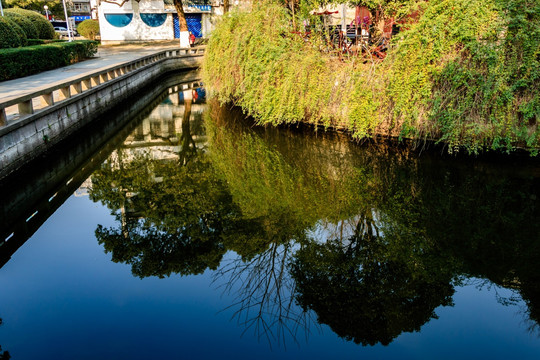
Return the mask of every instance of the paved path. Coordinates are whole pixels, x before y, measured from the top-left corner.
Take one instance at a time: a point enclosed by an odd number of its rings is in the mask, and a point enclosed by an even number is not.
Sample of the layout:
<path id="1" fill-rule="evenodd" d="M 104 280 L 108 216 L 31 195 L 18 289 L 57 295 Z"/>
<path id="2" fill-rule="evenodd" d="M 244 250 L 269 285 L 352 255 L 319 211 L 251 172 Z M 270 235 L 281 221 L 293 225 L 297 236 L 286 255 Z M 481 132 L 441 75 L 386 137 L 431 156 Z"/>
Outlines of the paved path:
<path id="1" fill-rule="evenodd" d="M 21 96 L 38 90 L 42 87 L 47 87 L 70 80 L 72 78 L 77 78 L 83 75 L 95 72 L 101 69 L 110 67 L 137 59 L 166 49 L 179 48 L 179 44 L 178 40 L 170 41 L 110 46 L 99 46 L 98 51 L 95 57 L 72 65 L 17 79 L 0 82 L 0 102 L 14 96 Z"/>

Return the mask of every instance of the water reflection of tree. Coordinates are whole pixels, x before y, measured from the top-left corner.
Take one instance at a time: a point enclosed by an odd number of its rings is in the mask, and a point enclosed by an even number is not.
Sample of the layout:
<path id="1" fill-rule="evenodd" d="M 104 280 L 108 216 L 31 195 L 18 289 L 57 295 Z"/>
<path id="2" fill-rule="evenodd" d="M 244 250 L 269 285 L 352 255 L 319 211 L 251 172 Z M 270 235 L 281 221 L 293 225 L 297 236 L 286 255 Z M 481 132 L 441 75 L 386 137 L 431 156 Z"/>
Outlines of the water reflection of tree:
<path id="1" fill-rule="evenodd" d="M 538 180 L 505 174 L 487 165 L 471 172 L 467 163 L 431 161 L 429 155 L 419 159 L 408 149 L 393 151 L 382 146 L 359 148 L 334 136 L 297 134 L 294 130 L 251 129 L 222 109 L 213 107 L 206 122 L 210 152 L 199 151 L 194 145 L 192 128 L 183 130 L 182 147 L 187 152 L 176 161 L 158 161 L 144 156 L 127 158 L 118 165 L 105 167 L 93 177 L 92 199 L 103 201 L 118 214 L 119 228 L 98 228 L 96 233 L 100 242 L 113 254 L 113 260 L 130 264 L 136 276 L 167 276 L 173 273 L 198 274 L 207 269 L 217 269 L 216 282 L 236 297 L 230 309 L 239 323 L 272 341 L 282 341 L 309 324 L 312 309 L 320 322 L 329 325 L 338 335 L 362 344 L 389 343 L 403 332 L 418 331 L 423 324 L 436 317 L 435 308 L 450 304 L 454 286 L 465 277 L 479 277 L 519 292 L 528 306 L 530 319 L 538 322 L 539 244 Z M 226 251 L 233 251 L 239 256 L 227 264 L 220 264 Z"/>
<path id="2" fill-rule="evenodd" d="M 313 236 L 315 228 L 320 237 L 304 245 L 296 256 L 304 261 L 302 269 L 317 272 L 308 261 L 310 253 L 314 263 L 326 262 L 329 268 L 342 269 L 341 264 L 349 264 L 347 270 L 364 268 L 366 278 L 356 279 L 367 293 L 384 292 L 384 284 L 394 284 L 386 289 L 396 299 L 417 299 L 409 309 L 402 309 L 402 318 L 387 316 L 387 329 L 370 339 L 369 334 L 348 335 L 360 342 L 371 343 L 379 337 L 381 342 L 389 341 L 403 331 L 414 331 L 435 315 L 434 310 L 437 306 L 450 304 L 454 286 L 460 284 L 464 277 L 488 278 L 497 285 L 518 290 L 528 307 L 530 320 L 537 321 L 539 271 L 536 265 L 540 259 L 538 190 L 539 180 L 521 167 L 493 164 L 488 161 L 448 159 L 441 161 L 428 154 L 419 157 L 409 149 L 396 149 L 380 146 L 357 148 L 332 136 L 320 135 L 315 138 L 289 129 L 278 131 L 274 129 L 254 130 L 244 126 L 240 118 L 226 118 L 218 108 L 211 116 L 209 138 L 213 152 L 212 161 L 227 180 L 231 193 L 243 210 L 258 215 L 272 217 L 272 213 L 289 213 L 293 222 Z M 330 296 L 336 290 L 334 309 L 319 306 L 318 319 L 327 318 L 339 327 L 339 319 L 353 319 L 346 314 L 331 319 L 331 311 L 340 308 L 349 308 L 347 291 L 338 291 L 340 283 L 319 281 L 320 288 L 311 283 L 310 296 Z M 361 219 L 365 223 L 377 224 L 380 233 L 375 242 L 353 235 L 347 249 L 335 241 L 325 241 L 343 233 L 343 226 L 353 219 Z M 315 256 L 317 251 L 326 252 L 343 252 L 352 257 L 344 259 L 339 256 Z M 296 271 L 294 276 L 310 278 L 313 274 Z M 318 302 L 312 298 L 313 303 L 305 302 L 307 309 Z M 378 255 L 369 258 L 367 250 Z M 330 229 L 322 228 L 321 224 L 328 224 Z M 389 312 L 393 304 L 387 303 Z M 344 327 L 342 334 L 348 336 Z"/>
<path id="3" fill-rule="evenodd" d="M 453 287 L 448 276 L 441 278 L 440 274 L 428 274 L 421 271 L 414 271 L 411 262 L 420 267 L 421 258 L 411 259 L 389 251 L 388 240 L 380 235 L 374 222 L 368 218 L 360 218 L 354 235 L 346 239 L 329 240 L 323 243 L 311 243 L 304 246 L 297 252 L 291 271 L 296 282 L 296 298 L 302 309 L 315 311 L 319 322 L 329 325 L 337 335 L 358 344 L 373 345 L 379 343 L 386 345 L 403 332 L 419 331 L 421 326 L 433 318 L 437 318 L 434 310 L 441 305 L 446 306 L 452 304 Z"/>
<path id="4" fill-rule="evenodd" d="M 215 281 L 224 292 L 233 295 L 234 301 L 226 310 L 232 309 L 233 313 L 232 318 L 236 319 L 240 325 L 245 327 L 244 332 L 252 329 L 259 338 L 266 338 L 270 344 L 276 342 L 284 345 L 291 339 L 297 342 L 297 337 L 310 329 L 312 320 L 311 314 L 301 311 L 294 302 L 295 283 L 289 273 L 289 264 L 295 252 L 293 241 L 282 244 L 273 241 L 266 250 L 250 259 L 236 258 L 225 264 L 215 273 Z"/>
<path id="5" fill-rule="evenodd" d="M 204 156 L 197 156 L 197 148 L 190 128 L 191 102 L 188 97 L 184 104 L 184 113 L 182 119 L 181 147 L 176 161 L 155 159 L 147 152 L 143 151 L 135 153 L 127 149 L 118 149 L 116 159 L 112 159 L 92 176 L 93 185 L 90 195 L 94 201 L 102 201 L 117 214 L 119 228 L 105 228 L 99 225 L 96 232 L 97 239 L 113 257 L 113 261 L 131 264 L 133 273 L 138 276 L 168 276 L 172 273 L 189 274 L 200 274 L 207 268 L 216 269 L 225 251 L 220 239 L 230 215 L 234 213 L 229 194 L 225 191 L 223 182 L 218 179 Z"/>

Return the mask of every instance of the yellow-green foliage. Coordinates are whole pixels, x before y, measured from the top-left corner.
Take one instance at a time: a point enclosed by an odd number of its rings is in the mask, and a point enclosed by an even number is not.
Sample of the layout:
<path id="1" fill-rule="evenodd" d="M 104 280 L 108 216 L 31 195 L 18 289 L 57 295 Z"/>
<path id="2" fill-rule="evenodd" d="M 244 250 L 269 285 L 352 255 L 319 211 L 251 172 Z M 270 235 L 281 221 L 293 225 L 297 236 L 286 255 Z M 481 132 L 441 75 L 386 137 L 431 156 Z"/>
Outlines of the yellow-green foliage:
<path id="1" fill-rule="evenodd" d="M 96 36 L 100 36 L 100 31 L 99 24 L 98 20 L 90 19 L 89 19 L 82 21 L 77 27 L 77 31 L 84 37 L 90 40 L 94 40 Z"/>
<path id="2" fill-rule="evenodd" d="M 320 43 L 313 36 L 308 43 L 293 32 L 291 15 L 280 5 L 269 0 L 254 6 L 252 13 L 234 12 L 225 17 L 212 34 L 204 65 L 204 77 L 207 84 L 214 89 L 221 102 L 233 101 L 262 124 L 292 123 L 302 121 L 348 128 L 354 137 L 360 138 L 383 134 L 417 138 L 439 139 L 449 144 L 450 152 L 465 146 L 471 153 L 485 148 L 510 149 L 518 145 L 532 149 L 539 147 L 540 88 L 540 2 L 536 0 L 454 0 L 406 1 L 408 9 L 421 9 L 419 18 L 392 40 L 385 61 L 376 63 L 365 57 L 343 62 L 320 51 Z"/>
<path id="3" fill-rule="evenodd" d="M 214 167 L 223 177 L 235 202 L 246 219 L 265 218 L 269 216 L 293 223 L 297 223 L 302 230 L 322 219 L 333 222 L 354 216 L 357 212 L 359 199 L 366 199 L 372 195 L 373 180 L 365 172 L 354 169 L 352 156 L 343 154 L 342 144 L 338 142 L 329 142 L 329 146 L 320 146 L 322 139 L 287 137 L 277 145 L 269 146 L 274 136 L 269 130 L 261 136 L 234 119 L 229 112 L 224 111 L 210 102 L 205 123 L 211 151 L 209 155 Z M 277 229 L 281 225 L 276 223 Z M 339 143 L 337 148 L 332 147 Z"/>
<path id="4" fill-rule="evenodd" d="M 454 60 L 467 42 L 474 41 L 482 37 L 493 20 L 497 18 L 498 13 L 493 9 L 495 0 L 441 0 L 432 2 L 426 8 L 418 23 L 412 25 L 411 29 L 402 35 L 386 65 L 386 73 L 388 77 L 388 94 L 395 104 L 394 111 L 397 119 L 404 121 L 406 125 L 415 128 L 426 120 L 425 110 L 431 97 L 433 83 L 432 76 L 441 71 L 446 64 Z"/>
<path id="5" fill-rule="evenodd" d="M 208 85 L 216 90 L 218 98 L 223 102 L 232 100 L 261 123 L 277 124 L 298 122 L 306 119 L 314 123 L 329 125 L 331 118 L 344 121 L 343 110 L 340 106 L 349 77 L 342 75 L 348 71 L 334 61 L 322 55 L 313 44 L 307 43 L 298 35 L 293 33 L 289 23 L 290 17 L 282 6 L 271 2 L 257 5 L 251 13 L 241 12 L 233 12 L 225 17 L 211 36 L 203 68 L 204 76 Z"/>

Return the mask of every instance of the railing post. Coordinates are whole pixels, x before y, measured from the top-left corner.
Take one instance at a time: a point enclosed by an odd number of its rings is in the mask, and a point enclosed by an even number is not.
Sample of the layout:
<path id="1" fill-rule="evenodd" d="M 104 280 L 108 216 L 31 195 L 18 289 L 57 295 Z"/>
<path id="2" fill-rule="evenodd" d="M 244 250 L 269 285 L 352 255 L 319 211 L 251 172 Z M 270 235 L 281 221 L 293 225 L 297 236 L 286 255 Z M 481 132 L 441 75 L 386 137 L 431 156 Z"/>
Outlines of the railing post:
<path id="1" fill-rule="evenodd" d="M 107 73 L 104 73 L 100 75 L 101 82 L 107 82 L 109 79 L 109 77 Z"/>
<path id="2" fill-rule="evenodd" d="M 5 108 L 1 108 L 0 111 L 0 126 L 4 126 L 7 125 L 7 118 L 5 110 Z"/>

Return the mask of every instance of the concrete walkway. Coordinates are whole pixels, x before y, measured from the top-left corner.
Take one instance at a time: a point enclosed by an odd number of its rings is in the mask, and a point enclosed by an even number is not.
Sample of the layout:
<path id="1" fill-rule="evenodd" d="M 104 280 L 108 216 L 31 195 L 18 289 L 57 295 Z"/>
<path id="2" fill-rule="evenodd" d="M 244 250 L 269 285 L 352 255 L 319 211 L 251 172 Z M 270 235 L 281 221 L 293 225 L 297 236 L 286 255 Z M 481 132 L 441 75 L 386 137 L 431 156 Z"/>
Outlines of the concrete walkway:
<path id="1" fill-rule="evenodd" d="M 99 46 L 98 51 L 95 57 L 72 65 L 17 79 L 0 82 L 0 102 L 4 101 L 12 97 L 25 95 L 38 90 L 42 87 L 49 87 L 57 83 L 61 83 L 104 69 L 127 62 L 168 49 L 179 48 L 179 40 L 165 41 L 137 44 Z"/>

